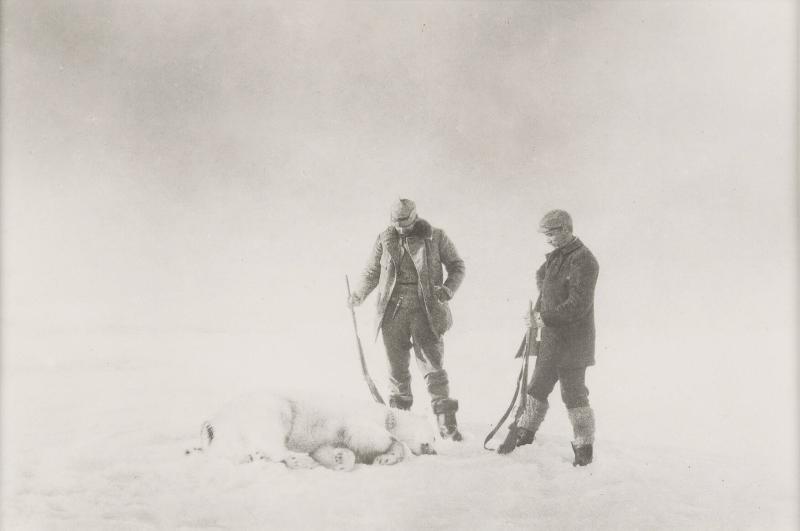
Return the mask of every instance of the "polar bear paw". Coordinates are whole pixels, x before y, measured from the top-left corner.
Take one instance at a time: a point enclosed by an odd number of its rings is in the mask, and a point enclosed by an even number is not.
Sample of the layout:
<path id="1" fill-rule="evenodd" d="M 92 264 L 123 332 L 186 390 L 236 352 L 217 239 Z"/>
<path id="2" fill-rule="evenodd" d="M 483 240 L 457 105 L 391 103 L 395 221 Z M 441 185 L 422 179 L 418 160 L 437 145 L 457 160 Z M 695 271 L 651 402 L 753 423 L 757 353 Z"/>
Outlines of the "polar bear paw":
<path id="1" fill-rule="evenodd" d="M 326 445 L 321 447 L 314 451 L 311 455 L 315 461 L 332 470 L 339 471 L 349 471 L 353 469 L 355 465 L 356 459 L 354 452 L 347 448 Z"/>
<path id="2" fill-rule="evenodd" d="M 388 450 L 384 453 L 377 456 L 374 461 L 374 464 L 379 465 L 393 465 L 403 460 L 405 456 L 405 450 L 402 444 L 396 441 L 394 441 Z"/>
<path id="3" fill-rule="evenodd" d="M 373 464 L 387 466 L 396 464 L 400 462 L 401 458 L 395 455 L 390 453 L 385 453 L 387 454 L 382 454 L 376 457 Z"/>
<path id="4" fill-rule="evenodd" d="M 282 460 L 288 469 L 309 469 L 318 466 L 318 463 L 310 456 L 306 454 L 292 454 L 285 456 Z"/>

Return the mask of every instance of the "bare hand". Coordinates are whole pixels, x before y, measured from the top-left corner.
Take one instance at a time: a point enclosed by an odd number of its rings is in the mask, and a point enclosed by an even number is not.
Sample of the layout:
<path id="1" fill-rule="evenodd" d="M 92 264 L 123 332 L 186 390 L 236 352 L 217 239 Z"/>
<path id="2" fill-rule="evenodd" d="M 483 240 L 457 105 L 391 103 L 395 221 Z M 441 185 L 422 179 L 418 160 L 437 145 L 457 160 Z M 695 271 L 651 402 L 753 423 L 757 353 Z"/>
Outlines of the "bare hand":
<path id="1" fill-rule="evenodd" d="M 351 294 L 347 302 L 347 305 L 351 308 L 358 306 L 363 302 L 362 298 L 357 294 Z"/>
<path id="2" fill-rule="evenodd" d="M 523 317 L 524 323 L 527 328 L 541 328 L 546 327 L 541 317 L 540 312 L 526 312 Z"/>

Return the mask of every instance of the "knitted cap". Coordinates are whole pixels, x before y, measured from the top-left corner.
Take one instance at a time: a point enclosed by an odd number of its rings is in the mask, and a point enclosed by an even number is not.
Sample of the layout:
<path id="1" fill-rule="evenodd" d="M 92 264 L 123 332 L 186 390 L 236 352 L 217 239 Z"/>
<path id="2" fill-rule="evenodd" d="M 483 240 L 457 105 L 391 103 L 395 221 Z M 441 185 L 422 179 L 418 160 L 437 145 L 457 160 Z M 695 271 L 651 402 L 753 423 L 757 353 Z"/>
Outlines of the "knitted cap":
<path id="1" fill-rule="evenodd" d="M 539 232 L 543 233 L 556 228 L 565 227 L 572 229 L 572 220 L 570 215 L 566 211 L 557 209 L 548 212 L 544 215 L 539 224 Z"/>

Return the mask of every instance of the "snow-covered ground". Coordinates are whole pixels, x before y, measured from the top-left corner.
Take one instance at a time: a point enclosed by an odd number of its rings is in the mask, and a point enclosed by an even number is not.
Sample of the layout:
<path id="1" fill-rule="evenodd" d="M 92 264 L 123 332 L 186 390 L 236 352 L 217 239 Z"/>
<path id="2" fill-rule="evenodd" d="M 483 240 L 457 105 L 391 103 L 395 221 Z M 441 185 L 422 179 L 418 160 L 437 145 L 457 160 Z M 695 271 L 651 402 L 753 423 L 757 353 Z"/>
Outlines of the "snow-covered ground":
<path id="1" fill-rule="evenodd" d="M 197 335 L 144 337 L 121 333 L 101 337 L 65 335 L 11 342 L 29 356 L 8 356 L 3 377 L 3 419 L 2 526 L 3 530 L 98 529 L 698 529 L 795 529 L 798 521 L 795 467 L 780 467 L 794 462 L 794 456 L 730 455 L 723 439 L 717 447 L 692 448 L 670 445 L 671 436 L 647 445 L 607 430 L 615 412 L 599 409 L 595 463 L 585 469 L 572 468 L 566 415 L 557 399 L 535 443 L 504 457 L 482 449 L 483 438 L 507 404 L 516 367 L 510 360 L 503 368 L 505 378 L 485 374 L 485 389 L 462 387 L 461 422 L 468 439 L 462 444 L 440 443 L 440 455 L 417 457 L 393 467 L 358 466 L 352 473 L 337 473 L 322 468 L 291 471 L 282 465 L 261 462 L 237 465 L 205 455 L 184 456 L 184 449 L 198 444 L 199 423 L 229 398 L 249 389 L 276 384 L 315 388 L 369 399 L 359 378 L 354 351 L 342 352 L 340 358 L 311 368 L 303 358 L 271 354 L 264 338 Z M 482 395 L 494 397 L 482 407 L 475 407 Z M 414 410 L 426 412 L 423 393 Z M 675 423 L 675 432 L 692 428 Z"/>
<path id="2" fill-rule="evenodd" d="M 7 0 L 2 2 L 2 192 L 0 200 L 0 528 L 5 530 L 280 529 L 699 529 L 797 530 L 798 519 L 796 2 L 554 1 L 520 2 L 236 2 Z M 397 197 L 415 199 L 421 217 L 446 230 L 466 262 L 467 276 L 452 302 L 455 324 L 446 339 L 446 363 L 467 441 L 390 468 L 360 466 L 350 473 L 290 470 L 264 463 L 234 465 L 182 452 L 198 443 L 199 424 L 226 401 L 255 388 L 278 385 L 369 400 L 355 351 L 343 275 L 354 283 Z M 596 462 L 586 469 L 572 468 L 569 424 L 557 390 L 535 444 L 505 457 L 483 450 L 481 442 L 512 396 L 522 314 L 534 292 L 533 275 L 550 249 L 535 231 L 542 214 L 557 207 L 572 213 L 576 233 L 599 259 L 600 275 L 596 291 L 597 363 L 586 376 L 597 418 Z M 382 346 L 371 341 L 373 296 L 357 312 L 371 372 L 384 394 L 386 369 Z M 418 374 L 413 370 L 417 413 L 428 410 Z"/>

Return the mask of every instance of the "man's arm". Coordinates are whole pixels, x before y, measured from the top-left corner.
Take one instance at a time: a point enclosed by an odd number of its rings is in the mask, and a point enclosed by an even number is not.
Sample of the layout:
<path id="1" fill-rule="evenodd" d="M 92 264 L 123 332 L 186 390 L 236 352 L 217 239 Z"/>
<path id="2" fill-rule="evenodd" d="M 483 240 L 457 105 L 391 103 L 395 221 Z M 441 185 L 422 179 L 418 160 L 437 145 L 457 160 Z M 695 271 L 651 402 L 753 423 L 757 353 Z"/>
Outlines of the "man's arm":
<path id="1" fill-rule="evenodd" d="M 444 282 L 443 287 L 448 297 L 446 298 L 451 299 L 461 284 L 465 275 L 465 266 L 464 262 L 460 257 L 454 244 L 442 230 L 441 232 L 441 238 L 439 242 L 439 251 L 440 259 L 447 272 L 447 277 Z"/>
<path id="2" fill-rule="evenodd" d="M 365 300 L 378 284 L 380 276 L 381 268 L 380 260 L 382 255 L 382 245 L 380 235 L 376 240 L 366 264 L 361 274 L 358 286 L 353 293 L 351 303 L 359 304 Z"/>
<path id="3" fill-rule="evenodd" d="M 535 273 L 537 290 L 540 295 L 537 298 L 535 305 L 533 309 L 534 312 L 539 312 L 541 308 L 541 295 L 545 272 L 546 263 L 543 263 L 538 269 Z"/>

